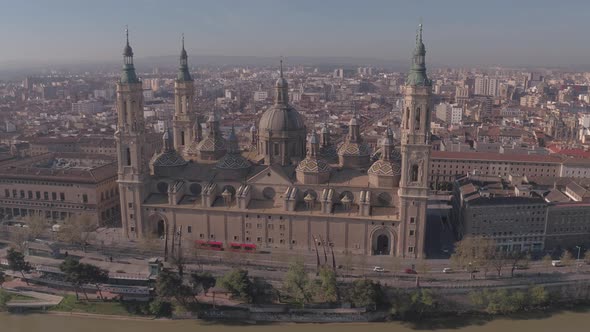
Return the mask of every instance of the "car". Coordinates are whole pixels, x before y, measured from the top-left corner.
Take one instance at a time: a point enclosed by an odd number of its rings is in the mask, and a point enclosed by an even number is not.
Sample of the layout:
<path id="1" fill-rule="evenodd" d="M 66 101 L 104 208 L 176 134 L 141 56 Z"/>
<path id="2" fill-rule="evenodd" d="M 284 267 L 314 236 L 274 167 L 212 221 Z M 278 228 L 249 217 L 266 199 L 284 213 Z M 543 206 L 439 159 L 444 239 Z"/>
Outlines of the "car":
<path id="1" fill-rule="evenodd" d="M 385 269 L 384 268 L 379 266 L 375 266 L 373 269 L 374 272 L 385 272 Z"/>
<path id="2" fill-rule="evenodd" d="M 407 274 L 417 274 L 417 273 L 414 269 L 408 268 L 407 268 L 403 271 Z"/>
<path id="3" fill-rule="evenodd" d="M 552 262 L 552 266 L 556 267 L 560 267 L 564 265 L 562 264 L 561 260 L 553 260 Z"/>
<path id="4" fill-rule="evenodd" d="M 452 268 L 446 267 L 447 268 L 443 268 L 442 272 L 445 273 L 451 273 L 453 271 Z"/>

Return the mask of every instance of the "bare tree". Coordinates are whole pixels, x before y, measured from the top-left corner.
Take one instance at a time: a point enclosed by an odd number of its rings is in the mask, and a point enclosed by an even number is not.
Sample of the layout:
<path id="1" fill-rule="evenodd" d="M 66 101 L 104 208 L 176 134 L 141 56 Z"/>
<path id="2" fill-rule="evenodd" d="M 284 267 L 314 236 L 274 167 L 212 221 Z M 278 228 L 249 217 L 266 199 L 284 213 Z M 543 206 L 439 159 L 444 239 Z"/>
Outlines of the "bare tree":
<path id="1" fill-rule="evenodd" d="M 82 215 L 78 217 L 68 218 L 58 233 L 59 240 L 65 242 L 76 245 L 80 245 L 85 251 L 87 243 L 90 237 L 97 226 L 95 222 L 87 215 Z"/>
<path id="2" fill-rule="evenodd" d="M 344 253 L 343 261 L 343 265 L 345 273 L 348 275 L 350 275 L 352 269 L 353 261 L 353 256 L 351 252 L 347 250 Z"/>
<path id="3" fill-rule="evenodd" d="M 20 252 L 25 252 L 28 246 L 28 241 L 30 238 L 30 233 L 29 228 L 25 227 L 13 227 L 9 235 L 11 246 L 18 250 Z"/>
<path id="4" fill-rule="evenodd" d="M 490 262 L 493 258 L 493 255 L 496 251 L 496 247 L 494 241 L 487 238 L 476 236 L 467 236 L 455 244 L 455 250 L 451 258 L 451 263 L 457 267 L 470 273 L 472 279 L 474 277 L 474 273 L 480 269 L 490 266 Z"/>
<path id="5" fill-rule="evenodd" d="M 27 216 L 24 220 L 28 227 L 29 237 L 32 241 L 42 235 L 44 231 L 49 227 L 47 221 L 42 214 L 38 213 L 34 213 Z"/>
<path id="6" fill-rule="evenodd" d="M 417 272 L 421 275 L 425 275 L 427 274 L 429 270 L 429 266 L 426 260 L 424 259 L 420 259 L 417 264 Z"/>
<path id="7" fill-rule="evenodd" d="M 148 252 L 153 252 L 157 251 L 162 248 L 162 240 L 156 236 L 157 235 L 151 232 L 147 232 L 147 234 L 144 234 L 140 240 L 138 242 L 138 247 L 141 251 Z"/>

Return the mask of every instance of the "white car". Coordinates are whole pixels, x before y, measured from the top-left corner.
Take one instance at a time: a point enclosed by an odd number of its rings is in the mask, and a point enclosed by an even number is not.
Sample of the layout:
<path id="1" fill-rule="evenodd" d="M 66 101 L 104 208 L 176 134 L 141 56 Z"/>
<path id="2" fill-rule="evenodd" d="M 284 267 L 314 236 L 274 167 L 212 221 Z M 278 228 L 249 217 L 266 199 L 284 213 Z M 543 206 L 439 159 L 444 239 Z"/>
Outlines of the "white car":
<path id="1" fill-rule="evenodd" d="M 384 268 L 383 267 L 375 266 L 373 269 L 374 272 L 385 272 Z"/>
<path id="2" fill-rule="evenodd" d="M 453 271 L 452 268 L 450 268 L 446 267 L 448 268 L 443 268 L 442 272 L 445 273 L 451 273 Z"/>

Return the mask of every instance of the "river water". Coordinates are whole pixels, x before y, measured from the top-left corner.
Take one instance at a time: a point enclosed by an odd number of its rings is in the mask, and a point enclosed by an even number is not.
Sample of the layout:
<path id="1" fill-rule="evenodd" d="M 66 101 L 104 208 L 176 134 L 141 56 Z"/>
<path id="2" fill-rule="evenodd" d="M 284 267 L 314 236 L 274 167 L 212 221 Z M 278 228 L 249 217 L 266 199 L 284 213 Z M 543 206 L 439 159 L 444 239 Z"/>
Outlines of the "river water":
<path id="1" fill-rule="evenodd" d="M 256 325 L 241 326 L 237 325 L 228 325 L 190 320 L 128 320 L 42 314 L 14 314 L 0 313 L 0 332 L 141 332 L 186 332 L 190 331 L 223 332 L 297 332 L 301 331 L 310 332 L 355 332 L 359 331 L 378 332 L 396 332 L 433 330 L 437 331 L 512 332 L 532 331 L 537 332 L 585 332 L 590 331 L 590 307 L 578 312 L 566 311 L 550 314 L 542 314 L 528 315 L 518 318 L 502 318 L 490 320 L 484 319 L 449 319 L 424 323 L 418 326 L 396 322 L 388 323 L 306 324 Z"/>

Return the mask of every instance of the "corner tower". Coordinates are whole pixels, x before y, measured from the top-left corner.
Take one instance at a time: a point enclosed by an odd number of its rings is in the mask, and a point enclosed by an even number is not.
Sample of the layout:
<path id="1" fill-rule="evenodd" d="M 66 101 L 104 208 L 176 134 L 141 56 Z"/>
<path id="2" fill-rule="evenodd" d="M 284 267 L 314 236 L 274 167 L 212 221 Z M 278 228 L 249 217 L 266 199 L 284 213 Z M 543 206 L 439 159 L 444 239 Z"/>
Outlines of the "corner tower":
<path id="1" fill-rule="evenodd" d="M 431 81 L 427 78 L 425 63 L 425 47 L 422 40 L 422 24 L 420 24 L 417 33 L 412 65 L 406 81 L 404 102 L 403 106 L 401 147 L 402 163 L 400 186 L 398 194 L 400 198 L 400 215 L 399 240 L 397 244 L 397 253 L 403 257 L 414 258 L 424 258 L 424 245 L 426 222 L 426 212 L 429 188 L 428 183 L 429 162 L 431 150 L 430 139 L 431 95 Z"/>
<path id="2" fill-rule="evenodd" d="M 173 133 L 174 149 L 182 155 L 185 151 L 185 147 L 191 144 L 196 134 L 193 129 L 193 124 L 196 118 L 193 111 L 194 99 L 194 88 L 193 81 L 188 68 L 188 56 L 184 44 L 184 36 L 183 34 L 179 68 L 175 84 L 175 111 L 173 121 Z"/>
<path id="3" fill-rule="evenodd" d="M 143 97 L 142 84 L 136 74 L 133 62 L 133 52 L 129 42 L 128 30 L 126 28 L 126 45 L 123 52 L 124 60 L 123 70 L 120 78 L 116 85 L 117 100 L 116 105 L 118 116 L 117 130 L 115 134 L 118 158 L 118 177 L 122 225 L 125 236 L 129 238 L 136 238 L 141 235 L 141 204 L 143 200 L 145 191 L 143 187 L 144 179 L 148 173 L 148 169 L 145 149 L 145 129 L 143 113 Z"/>

